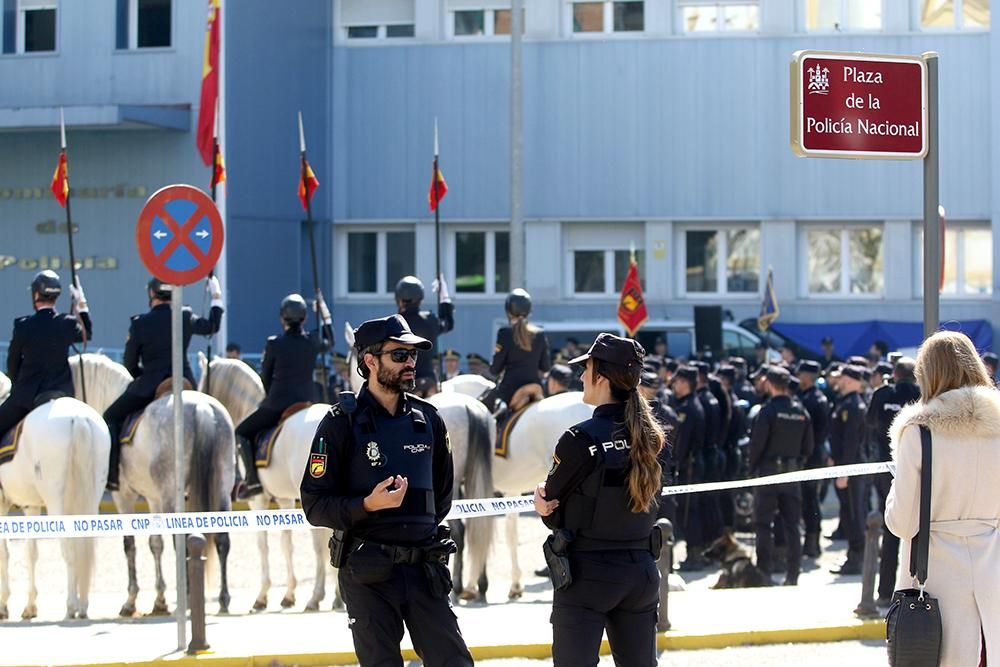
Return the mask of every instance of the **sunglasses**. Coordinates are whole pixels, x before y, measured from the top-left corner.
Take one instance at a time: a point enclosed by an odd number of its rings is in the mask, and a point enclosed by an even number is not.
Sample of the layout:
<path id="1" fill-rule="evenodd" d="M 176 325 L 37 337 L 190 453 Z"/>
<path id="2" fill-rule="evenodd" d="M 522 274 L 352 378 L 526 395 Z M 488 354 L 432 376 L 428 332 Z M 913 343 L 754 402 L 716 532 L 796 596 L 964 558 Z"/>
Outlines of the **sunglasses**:
<path id="1" fill-rule="evenodd" d="M 396 363 L 403 363 L 408 359 L 416 359 L 418 355 L 418 349 L 413 349 L 399 348 L 388 351 L 384 351 L 379 354 L 379 356 L 384 355 L 389 355 L 391 360 Z"/>

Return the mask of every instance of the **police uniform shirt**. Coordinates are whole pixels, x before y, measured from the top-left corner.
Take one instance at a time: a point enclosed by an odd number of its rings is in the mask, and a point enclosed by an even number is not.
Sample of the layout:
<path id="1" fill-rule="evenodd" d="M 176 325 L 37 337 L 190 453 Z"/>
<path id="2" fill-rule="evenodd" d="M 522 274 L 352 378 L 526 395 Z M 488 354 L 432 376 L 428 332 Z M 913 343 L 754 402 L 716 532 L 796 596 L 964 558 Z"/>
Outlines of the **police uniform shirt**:
<path id="1" fill-rule="evenodd" d="M 664 405 L 656 400 L 648 401 L 652 416 L 662 428 L 664 433 L 664 446 L 659 457 L 664 470 L 671 461 L 673 453 L 677 429 L 679 422 L 677 414 L 669 405 Z"/>
<path id="2" fill-rule="evenodd" d="M 718 445 L 721 432 L 722 421 L 721 408 L 718 401 L 707 386 L 697 390 L 696 395 L 703 409 L 705 417 L 705 444 L 709 446 Z"/>
<path id="3" fill-rule="evenodd" d="M 814 452 L 820 450 L 827 439 L 830 421 L 830 407 L 829 402 L 824 394 L 817 386 L 813 386 L 800 392 L 799 398 L 810 417 L 813 431 Z"/>
<path id="4" fill-rule="evenodd" d="M 146 313 L 134 316 L 131 321 L 123 359 L 124 365 L 136 380 L 129 386 L 128 391 L 133 394 L 149 397 L 153 396 L 158 385 L 171 375 L 172 364 L 171 305 L 167 303 L 155 305 Z M 192 314 L 190 308 L 183 307 L 182 314 L 184 377 L 195 386 L 194 377 L 187 359 L 186 351 L 193 335 L 210 336 L 219 330 L 224 309 L 216 306 L 211 308 L 209 319 Z"/>
<path id="5" fill-rule="evenodd" d="M 69 346 L 92 336 L 92 325 L 88 312 L 80 313 L 80 322 L 73 315 L 56 313 L 53 308 L 42 308 L 31 315 L 17 318 L 14 323 L 13 333 L 7 355 L 7 373 L 13 384 L 9 399 L 13 404 L 30 409 L 33 405 L 35 397 L 44 392 L 59 391 L 71 397 L 74 393 L 73 383 L 68 361 Z"/>
<path id="6" fill-rule="evenodd" d="M 732 412 L 727 436 L 725 444 L 727 449 L 734 450 L 739 446 L 739 440 L 747 433 L 747 414 L 744 406 L 740 404 L 740 400 L 732 389 L 729 393 L 729 398 L 732 408 Z"/>
<path id="7" fill-rule="evenodd" d="M 452 457 L 446 427 L 432 404 L 410 394 L 403 394 L 401 407 L 396 417 L 411 414 L 416 406 L 426 419 L 432 435 L 431 464 L 434 524 L 398 523 L 387 525 L 372 525 L 370 519 L 390 510 L 368 513 L 363 506 L 364 497 L 372 490 L 351 493 L 351 468 L 354 457 L 366 457 L 366 443 L 356 443 L 351 421 L 358 421 L 366 411 L 374 421 L 376 440 L 379 420 L 393 418 L 370 393 L 366 382 L 357 396 L 357 408 L 350 417 L 338 404 L 331 409 L 319 424 L 313 439 L 310 456 L 300 487 L 302 507 L 310 524 L 350 532 L 355 538 L 402 546 L 424 544 L 435 536 L 437 524 L 444 520 L 451 508 L 454 479 Z M 404 457 L 426 455 L 412 448 L 405 448 L 408 443 L 378 441 L 381 452 L 387 459 L 377 475 L 384 479 L 402 472 L 407 462 Z M 407 494 L 414 488 L 410 485 Z"/>
<path id="8" fill-rule="evenodd" d="M 800 402 L 787 395 L 778 395 L 772 397 L 758 413 L 751 430 L 749 450 L 749 468 L 753 470 L 776 459 L 797 459 L 803 463 L 813 452 L 813 432 L 809 414 Z"/>
<path id="9" fill-rule="evenodd" d="M 837 464 L 850 464 L 863 462 L 863 449 L 866 428 L 864 419 L 866 406 L 858 392 L 853 392 L 842 397 L 835 407 L 831 419 L 829 435 L 830 440 L 831 456 Z"/>
<path id="10" fill-rule="evenodd" d="M 691 393 L 679 400 L 676 409 L 678 423 L 674 448 L 674 459 L 682 474 L 687 474 L 688 459 L 699 455 L 705 443 L 705 413 L 695 394 Z"/>
<path id="11" fill-rule="evenodd" d="M 874 392 L 865 417 L 866 422 L 872 432 L 878 450 L 872 453 L 877 455 L 880 461 L 891 461 L 890 440 L 888 432 L 894 418 L 903 407 L 919 400 L 920 396 L 919 386 L 911 382 L 900 382 L 895 384 L 885 385 L 879 388 Z"/>
<path id="12" fill-rule="evenodd" d="M 399 312 L 406 321 L 413 334 L 426 339 L 432 343 L 431 349 L 425 352 L 421 351 L 416 359 L 415 372 L 417 378 L 436 377 L 435 365 L 438 337 L 442 334 L 451 331 L 454 325 L 454 321 L 450 314 L 450 308 L 441 312 L 448 316 L 441 318 L 429 311 L 421 311 L 418 306 L 412 306 Z"/>
<path id="13" fill-rule="evenodd" d="M 312 380 L 317 356 L 330 347 L 330 343 L 315 333 L 310 334 L 300 331 L 287 331 L 278 336 L 272 336 L 267 339 L 261 363 L 261 379 L 267 395 L 260 407 L 277 410 L 283 410 L 294 403 L 317 400 L 315 385 Z"/>
<path id="14" fill-rule="evenodd" d="M 503 327 L 498 331 L 494 354 L 489 371 L 496 376 L 503 372 L 498 388 L 499 396 L 509 403 L 516 390 L 527 383 L 540 383 L 540 374 L 549 371 L 552 366 L 548 341 L 543 331 L 539 330 L 532 335 L 530 350 L 525 350 L 515 343 L 512 327 Z"/>

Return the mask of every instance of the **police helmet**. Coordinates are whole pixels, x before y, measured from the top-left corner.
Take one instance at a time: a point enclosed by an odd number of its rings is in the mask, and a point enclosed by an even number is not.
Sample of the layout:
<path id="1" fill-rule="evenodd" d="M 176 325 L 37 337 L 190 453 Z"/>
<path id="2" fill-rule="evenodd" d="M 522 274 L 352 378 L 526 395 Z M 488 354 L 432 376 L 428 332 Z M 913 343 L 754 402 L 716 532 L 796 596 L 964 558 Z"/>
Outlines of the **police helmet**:
<path id="1" fill-rule="evenodd" d="M 31 284 L 32 295 L 37 294 L 42 300 L 55 300 L 61 293 L 61 285 L 59 277 L 53 270 L 44 270 L 36 274 Z"/>
<path id="2" fill-rule="evenodd" d="M 282 300 L 280 308 L 280 318 L 287 323 L 301 323 L 305 321 L 308 311 L 306 301 L 301 295 L 295 293 L 287 296 Z"/>
<path id="3" fill-rule="evenodd" d="M 505 309 L 509 316 L 520 316 L 525 317 L 530 314 L 532 306 L 531 298 L 528 292 L 521 288 L 515 288 L 507 297 L 505 303 Z"/>
<path id="4" fill-rule="evenodd" d="M 397 282 L 395 289 L 395 298 L 399 301 L 405 303 L 414 303 L 419 304 L 424 299 L 424 287 L 422 282 L 416 276 L 405 276 Z"/>
<path id="5" fill-rule="evenodd" d="M 171 297 L 171 292 L 165 284 L 160 279 L 153 277 L 147 284 L 147 288 L 153 298 L 165 301 L 169 301 Z"/>

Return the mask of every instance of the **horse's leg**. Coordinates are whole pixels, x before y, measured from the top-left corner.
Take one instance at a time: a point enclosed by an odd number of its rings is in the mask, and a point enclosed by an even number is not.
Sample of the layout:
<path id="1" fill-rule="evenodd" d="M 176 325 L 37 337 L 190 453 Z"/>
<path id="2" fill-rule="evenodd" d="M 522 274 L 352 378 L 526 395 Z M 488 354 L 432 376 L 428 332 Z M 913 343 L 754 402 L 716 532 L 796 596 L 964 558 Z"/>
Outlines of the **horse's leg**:
<path id="1" fill-rule="evenodd" d="M 72 543 L 74 539 L 88 539 L 86 538 L 65 538 L 60 540 L 60 548 L 66 569 L 66 620 L 75 619 L 80 609 L 80 602 L 78 594 L 78 580 L 77 571 L 80 565 L 75 555 L 74 547 Z M 61 502 L 48 502 L 47 512 L 54 516 L 60 516 L 65 514 L 65 509 Z"/>
<path id="2" fill-rule="evenodd" d="M 10 595 L 9 568 L 9 556 L 7 540 L 0 540 L 0 620 L 7 620 L 9 616 L 7 603 Z M 5 516 L 6 511 L 2 512 Z"/>
<path id="3" fill-rule="evenodd" d="M 231 541 L 229 533 L 219 533 L 215 535 L 215 545 L 219 561 L 221 584 L 219 598 L 219 614 L 229 614 L 230 594 L 228 588 L 228 580 L 227 563 L 231 545 Z"/>
<path id="4" fill-rule="evenodd" d="M 315 560 L 314 585 L 312 596 L 306 604 L 305 611 L 318 611 L 320 602 L 325 598 L 326 568 L 327 559 L 325 550 L 329 537 L 329 530 L 312 529 L 310 532 L 313 545 Z M 335 600 L 334 609 L 338 608 Z"/>
<path id="5" fill-rule="evenodd" d="M 521 581 L 522 574 L 519 566 L 518 557 L 518 548 L 517 513 L 512 513 L 507 515 L 506 524 L 506 537 L 511 558 L 511 584 L 508 596 L 511 600 L 520 598 L 523 593 L 523 587 Z"/>
<path id="6" fill-rule="evenodd" d="M 128 581 L 128 598 L 119 611 L 119 615 L 123 617 L 132 617 L 136 612 L 136 601 L 139 590 L 136 566 L 136 556 L 137 552 L 135 536 L 124 536 L 123 545 L 127 563 Z M 129 514 L 134 513 L 136 496 L 128 491 L 113 492 L 113 500 L 120 514 Z"/>
<path id="7" fill-rule="evenodd" d="M 451 530 L 451 537 L 454 541 L 456 545 L 456 552 L 454 556 L 452 567 L 453 592 L 460 599 L 473 599 L 466 596 L 465 589 L 463 582 L 465 535 L 465 524 L 460 520 L 449 520 L 448 524 Z"/>
<path id="8" fill-rule="evenodd" d="M 166 584 L 163 572 L 162 559 L 164 548 L 164 541 L 162 535 L 150 535 L 149 545 L 154 561 L 156 583 L 155 584 L 156 596 L 152 610 L 150 615 L 167 615 L 169 612 L 165 596 Z M 177 558 L 183 558 L 183 554 L 177 554 Z"/>
<path id="9" fill-rule="evenodd" d="M 267 597 L 271 583 L 269 572 L 269 564 L 268 531 L 263 531 L 256 532 L 256 539 L 260 558 L 261 570 L 261 585 L 256 599 L 252 607 L 252 611 L 263 611 L 267 606 Z M 266 508 L 266 494 L 258 494 L 250 499 L 248 503 L 253 510 L 260 510 Z"/>
<path id="10" fill-rule="evenodd" d="M 27 542 L 28 584 L 28 596 L 26 606 L 22 613 L 22 619 L 27 620 L 34 619 L 37 615 L 37 602 L 36 569 L 38 554 L 38 541 L 30 538 Z M 41 508 L 36 507 L 26 508 L 24 510 L 24 516 L 36 516 L 40 515 Z"/>
<path id="11" fill-rule="evenodd" d="M 280 603 L 282 608 L 292 608 L 295 604 L 295 597 L 297 582 L 294 574 L 292 532 L 291 530 L 284 530 L 281 535 L 283 558 L 284 556 L 286 567 L 286 591 L 284 596 Z M 294 500 L 288 499 L 278 499 L 278 505 L 283 509 L 294 509 Z"/>

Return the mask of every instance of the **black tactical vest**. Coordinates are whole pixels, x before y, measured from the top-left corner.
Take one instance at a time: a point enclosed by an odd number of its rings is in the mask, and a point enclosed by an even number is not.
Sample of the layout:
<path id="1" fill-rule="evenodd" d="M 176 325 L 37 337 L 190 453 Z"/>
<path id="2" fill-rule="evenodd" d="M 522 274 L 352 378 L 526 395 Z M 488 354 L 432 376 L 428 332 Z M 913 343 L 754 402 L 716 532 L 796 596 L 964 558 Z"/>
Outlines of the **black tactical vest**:
<path id="1" fill-rule="evenodd" d="M 410 411 L 393 417 L 375 416 L 367 409 L 361 409 L 354 413 L 352 420 L 352 433 L 354 441 L 351 457 L 349 480 L 349 494 L 357 496 L 367 496 L 376 485 L 390 476 L 399 475 L 408 478 L 408 488 L 401 507 L 382 510 L 370 514 L 358 527 L 368 534 L 392 535 L 385 528 L 402 524 L 436 525 L 436 516 L 433 488 L 433 431 L 421 409 L 411 405 Z"/>
<path id="2" fill-rule="evenodd" d="M 607 548 L 614 548 L 614 543 L 643 540 L 649 537 L 657 517 L 655 503 L 649 512 L 635 513 L 630 510 L 627 483 L 629 448 L 628 434 L 623 425 L 607 418 L 598 417 L 583 422 L 573 428 L 589 437 L 600 461 L 592 473 L 584 479 L 579 488 L 565 500 L 563 506 L 565 515 L 566 527 L 574 531 L 579 542 L 593 546 L 595 542 L 607 542 Z"/>

